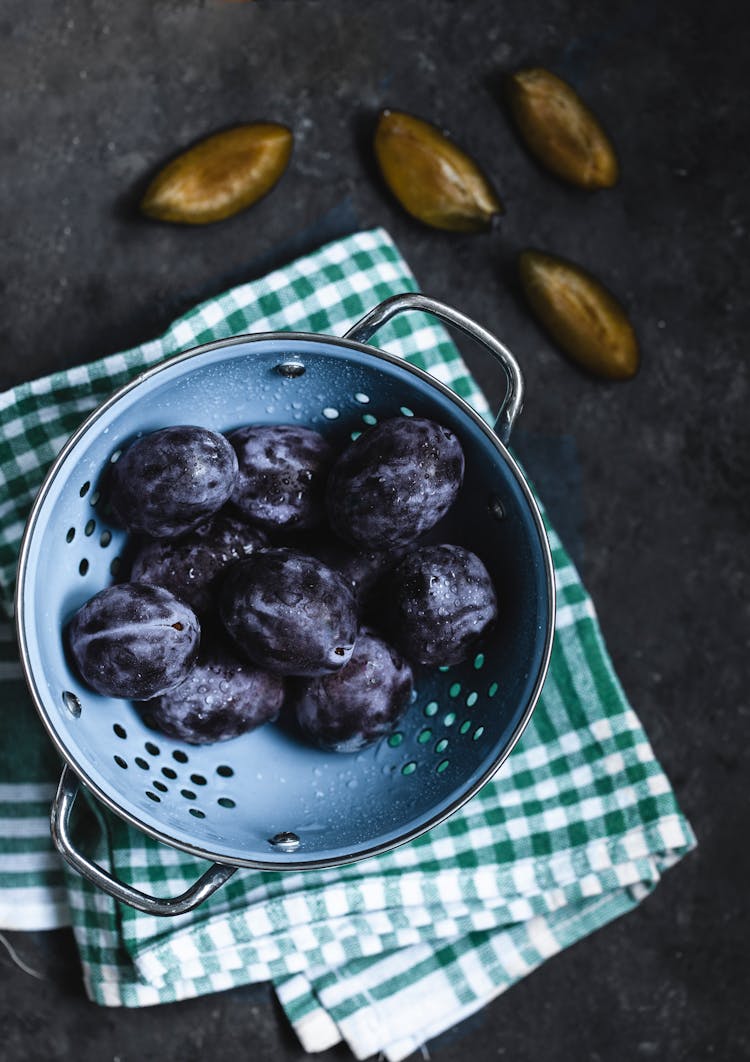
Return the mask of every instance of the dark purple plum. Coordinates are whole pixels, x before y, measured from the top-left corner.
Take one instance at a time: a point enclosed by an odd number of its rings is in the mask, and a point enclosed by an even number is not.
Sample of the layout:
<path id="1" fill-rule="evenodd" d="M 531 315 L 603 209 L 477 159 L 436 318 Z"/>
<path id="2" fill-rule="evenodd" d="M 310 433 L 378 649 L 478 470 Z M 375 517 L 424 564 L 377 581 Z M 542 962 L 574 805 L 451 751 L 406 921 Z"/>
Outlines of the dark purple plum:
<path id="1" fill-rule="evenodd" d="M 277 717 L 284 698 L 284 681 L 279 678 L 238 659 L 222 648 L 214 646 L 199 656 L 198 661 L 186 679 L 177 687 L 143 706 L 142 713 L 147 723 L 170 737 L 197 745 L 227 740 L 253 730 Z"/>
<path id="2" fill-rule="evenodd" d="M 211 611 L 217 593 L 216 580 L 221 571 L 266 544 L 266 536 L 261 530 L 222 512 L 187 535 L 175 540 L 148 539 L 141 544 L 133 560 L 130 581 L 163 587 L 190 606 L 200 617 Z"/>
<path id="3" fill-rule="evenodd" d="M 464 456 L 458 438 L 448 429 L 428 419 L 399 417 L 381 422 L 351 443 L 334 464 L 328 479 L 326 502 L 330 526 L 343 539 L 366 549 L 381 550 L 408 545 L 433 526 L 448 510 L 455 499 L 462 482 L 464 470 Z"/>
<path id="4" fill-rule="evenodd" d="M 227 570 L 220 595 L 220 615 L 226 629 L 241 653 L 257 666 L 277 674 L 315 676 L 340 670 L 351 658 L 357 629 L 356 606 L 353 595 L 342 577 L 313 558 L 286 548 L 260 550 Z"/>
<path id="5" fill-rule="evenodd" d="M 269 530 L 294 530 L 314 527 L 323 521 L 325 513 L 324 497 L 326 480 L 334 455 L 327 441 L 319 433 L 304 427 L 293 425 L 259 425 L 239 428 L 227 436 L 238 458 L 239 473 L 231 500 L 247 518 Z"/>
<path id="6" fill-rule="evenodd" d="M 155 538 L 173 538 L 193 530 L 217 512 L 231 496 L 237 476 L 237 460 L 233 449 L 223 435 L 196 426 L 176 426 L 159 430 L 135 440 L 112 467 L 109 488 L 110 504 L 117 518 L 128 531 L 147 534 Z"/>
<path id="7" fill-rule="evenodd" d="M 102 590 L 83 605 L 74 615 L 67 629 L 67 637 L 70 653 L 80 676 L 92 689 L 106 696 L 146 701 L 171 689 L 187 677 L 197 657 L 200 638 L 200 626 L 193 611 L 165 589 L 133 583 L 124 583 Z"/>
<path id="8" fill-rule="evenodd" d="M 320 536 L 303 547 L 306 551 L 340 574 L 346 581 L 359 604 L 363 605 L 368 599 L 377 582 L 401 560 L 406 552 L 405 548 L 398 548 L 387 550 L 370 550 L 349 545 L 329 534 L 324 537 Z"/>
<path id="9" fill-rule="evenodd" d="M 392 730 L 407 708 L 413 688 L 413 678 L 411 668 L 398 651 L 365 627 L 358 632 L 354 652 L 348 664 L 337 673 L 294 683 L 290 701 L 301 729 L 316 745 L 338 752 L 355 752 L 373 743 Z"/>
<path id="10" fill-rule="evenodd" d="M 497 617 L 497 597 L 492 581 L 483 563 L 475 554 L 460 546 L 443 544 L 415 549 L 394 570 L 388 578 L 384 598 L 389 632 L 394 642 L 411 661 L 427 665 L 449 665 L 458 663 L 467 658 L 478 639 L 490 629 Z"/>

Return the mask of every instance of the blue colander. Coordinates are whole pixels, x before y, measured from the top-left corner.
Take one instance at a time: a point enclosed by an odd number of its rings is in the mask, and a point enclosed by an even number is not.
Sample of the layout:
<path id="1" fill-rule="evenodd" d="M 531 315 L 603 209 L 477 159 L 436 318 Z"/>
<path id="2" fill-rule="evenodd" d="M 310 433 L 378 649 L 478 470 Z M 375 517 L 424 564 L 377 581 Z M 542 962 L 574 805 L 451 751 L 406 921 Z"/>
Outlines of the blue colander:
<path id="1" fill-rule="evenodd" d="M 193 908 L 240 867 L 276 870 L 332 867 L 386 851 L 421 834 L 457 810 L 498 770 L 528 723 L 548 668 L 554 624 L 554 585 L 551 558 L 542 520 L 527 483 L 505 444 L 521 404 L 522 381 L 514 358 L 493 336 L 458 312 L 425 296 L 404 293 L 377 306 L 343 338 L 297 333 L 268 333 L 223 340 L 181 354 L 137 377 L 92 413 L 65 446 L 45 480 L 28 521 L 20 556 L 16 610 L 22 664 L 36 707 L 65 764 L 52 811 L 52 833 L 59 850 L 77 870 L 116 898 L 154 914 L 177 914 Z M 339 448 L 370 424 L 390 416 L 430 417 L 456 432 L 466 455 L 466 478 L 457 501 L 439 528 L 439 540 L 460 542 L 483 558 L 498 590 L 501 620 L 469 660 L 448 669 L 417 669 L 414 699 L 397 731 L 357 755 L 334 754 L 307 746 L 278 726 L 267 726 L 230 742 L 201 747 L 188 746 L 148 729 L 131 703 L 98 695 L 83 686 L 67 662 L 61 633 L 72 612 L 113 578 L 126 540 L 123 532 L 108 525 L 99 500 L 103 471 L 136 436 L 170 425 L 194 423 L 222 432 L 247 423 L 300 423 L 321 431 Z M 376 329 L 395 314 L 409 309 L 428 312 L 475 338 L 498 360 L 509 384 L 494 430 L 443 383 L 398 358 L 366 344 Z M 114 812 L 156 839 L 211 861 L 214 865 L 183 896 L 153 898 L 112 877 L 76 848 L 68 823 L 80 784 Z"/>

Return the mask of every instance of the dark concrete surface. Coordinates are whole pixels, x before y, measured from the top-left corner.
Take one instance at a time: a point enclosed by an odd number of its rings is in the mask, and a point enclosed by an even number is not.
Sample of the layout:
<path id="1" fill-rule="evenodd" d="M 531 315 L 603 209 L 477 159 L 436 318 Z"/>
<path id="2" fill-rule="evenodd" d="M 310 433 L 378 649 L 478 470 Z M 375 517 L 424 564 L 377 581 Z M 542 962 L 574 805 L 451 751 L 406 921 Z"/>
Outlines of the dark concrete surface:
<path id="1" fill-rule="evenodd" d="M 428 1045 L 437 1062 L 502 1059 L 524 1062 L 741 1059 L 750 1057 L 748 734 L 748 528 L 750 449 L 748 402 L 748 10 L 742 3 L 652 0 L 374 0 L 269 0 L 244 4 L 205 0 L 4 0 L 0 7 L 0 229 L 2 304 L 1 387 L 148 339 L 191 304 L 341 231 L 382 224 L 392 232 L 427 292 L 453 303 L 499 333 L 517 353 L 526 375 L 525 446 L 571 542 L 580 534 L 583 570 L 619 673 L 701 843 L 638 910 L 560 955 L 466 1023 Z M 0 1056 L 7 1058 L 191 1062 L 205 1057 L 297 1060 L 304 1055 L 265 985 L 138 1013 L 99 1010 L 85 1000 L 70 936 L 62 933 L 9 935 L 21 957 L 45 976 L 34 981 L 0 952 Z M 493 175 L 508 213 L 490 237 L 455 237 L 418 227 L 382 191 L 365 148 L 375 109 L 388 104 L 420 114 L 448 127 Z M 243 216 L 204 230 L 177 229 L 139 219 L 133 207 L 149 175 L 175 151 L 219 127 L 260 117 L 288 123 L 297 137 L 291 167 L 274 193 Z M 519 302 L 513 267 L 516 253 L 529 244 L 578 259 L 605 280 L 629 307 L 643 347 L 643 371 L 628 384 L 602 384 L 581 374 L 555 351 Z M 527 63 L 545 64 L 573 82 L 610 129 L 622 161 L 622 181 L 614 191 L 590 195 L 564 187 L 539 169 L 522 151 L 499 105 L 501 73 Z M 482 384 L 497 401 L 499 383 L 475 351 L 465 352 Z M 339 1048 L 322 1059 L 351 1057 Z"/>

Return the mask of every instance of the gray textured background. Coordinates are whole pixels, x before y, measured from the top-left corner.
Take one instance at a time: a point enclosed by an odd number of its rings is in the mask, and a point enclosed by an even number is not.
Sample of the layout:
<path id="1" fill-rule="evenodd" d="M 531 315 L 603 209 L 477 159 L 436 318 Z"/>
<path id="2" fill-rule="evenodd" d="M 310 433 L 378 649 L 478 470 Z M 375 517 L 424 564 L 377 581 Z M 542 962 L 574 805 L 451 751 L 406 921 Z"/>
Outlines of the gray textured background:
<path id="1" fill-rule="evenodd" d="M 253 4 L 190 0 L 3 0 L 0 4 L 0 225 L 2 314 L 0 388 L 151 338 L 192 303 L 340 233 L 380 224 L 389 228 L 426 291 L 468 312 L 505 339 L 523 363 L 528 392 L 519 445 L 584 573 L 619 673 L 700 839 L 700 848 L 667 877 L 643 907 L 554 959 L 468 1022 L 429 1045 L 437 1062 L 505 1058 L 523 1062 L 740 1059 L 750 1057 L 748 933 L 748 499 L 748 148 L 747 7 L 736 2 L 547 0 L 374 0 L 268 0 Z M 17 950 L 46 977 L 32 981 L 0 951 L 0 1054 L 7 1058 L 193 1062 L 220 1051 L 225 1058 L 298 1059 L 304 1055 L 264 985 L 140 1013 L 98 1010 L 84 1000 L 71 938 L 57 934 L 11 935 Z M 493 175 L 508 212 L 491 236 L 457 237 L 420 228 L 390 200 L 375 177 L 367 147 L 375 111 L 384 104 L 413 111 L 448 127 Z M 293 163 L 274 193 L 244 215 L 202 231 L 142 221 L 134 207 L 150 175 L 174 152 L 219 127 L 263 118 L 285 122 L 296 132 Z M 513 261 L 526 245 L 577 258 L 605 280 L 629 307 L 643 346 L 643 370 L 633 383 L 606 385 L 586 377 L 562 358 L 531 321 L 518 298 Z M 523 152 L 499 104 L 500 74 L 526 63 L 547 65 L 574 84 L 610 129 L 621 157 L 623 178 L 616 190 L 590 195 L 565 187 L 541 171 Z M 481 382 L 496 401 L 500 385 L 473 350 L 465 351 Z M 351 1057 L 339 1048 L 323 1059 Z"/>

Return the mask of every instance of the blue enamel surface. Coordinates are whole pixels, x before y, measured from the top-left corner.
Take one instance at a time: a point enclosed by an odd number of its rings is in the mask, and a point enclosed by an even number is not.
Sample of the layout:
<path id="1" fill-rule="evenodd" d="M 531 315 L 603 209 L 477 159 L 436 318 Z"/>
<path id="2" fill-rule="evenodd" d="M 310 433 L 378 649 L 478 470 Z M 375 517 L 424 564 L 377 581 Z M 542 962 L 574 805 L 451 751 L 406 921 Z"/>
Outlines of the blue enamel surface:
<path id="1" fill-rule="evenodd" d="M 434 820 L 479 781 L 506 750 L 527 711 L 545 657 L 551 605 L 544 543 L 518 473 L 509 456 L 447 395 L 398 364 L 322 339 L 260 337 L 177 359 L 124 394 L 97 416 L 70 450 L 44 495 L 29 545 L 23 586 L 25 643 L 43 714 L 64 753 L 106 802 L 117 806 L 147 829 L 184 848 L 198 847 L 227 862 L 279 865 L 342 859 L 388 844 Z M 81 686 L 65 660 L 61 631 L 68 617 L 82 602 L 111 581 L 110 567 L 123 545 L 123 535 L 108 525 L 100 502 L 92 505 L 111 457 L 138 435 L 167 425 L 193 422 L 222 432 L 246 423 L 299 423 L 318 429 L 341 447 L 370 420 L 402 415 L 401 407 L 449 426 L 459 437 L 466 453 L 467 477 L 452 512 L 429 536 L 430 540 L 459 542 L 478 553 L 494 578 L 500 603 L 500 623 L 479 648 L 485 659 L 477 666 L 474 657 L 449 671 L 417 670 L 417 697 L 395 739 L 353 756 L 325 753 L 303 745 L 277 725 L 233 741 L 200 749 L 184 746 L 145 728 L 134 705 L 97 696 Z M 298 834 L 302 842 L 293 857 L 269 846 L 267 839 L 284 830 Z M 283 379 L 274 368 L 289 356 L 303 361 L 307 371 L 299 378 Z M 66 690 L 78 696 L 83 709 L 77 719 L 64 706 Z M 498 500 L 505 514 L 501 520 L 492 514 Z"/>

